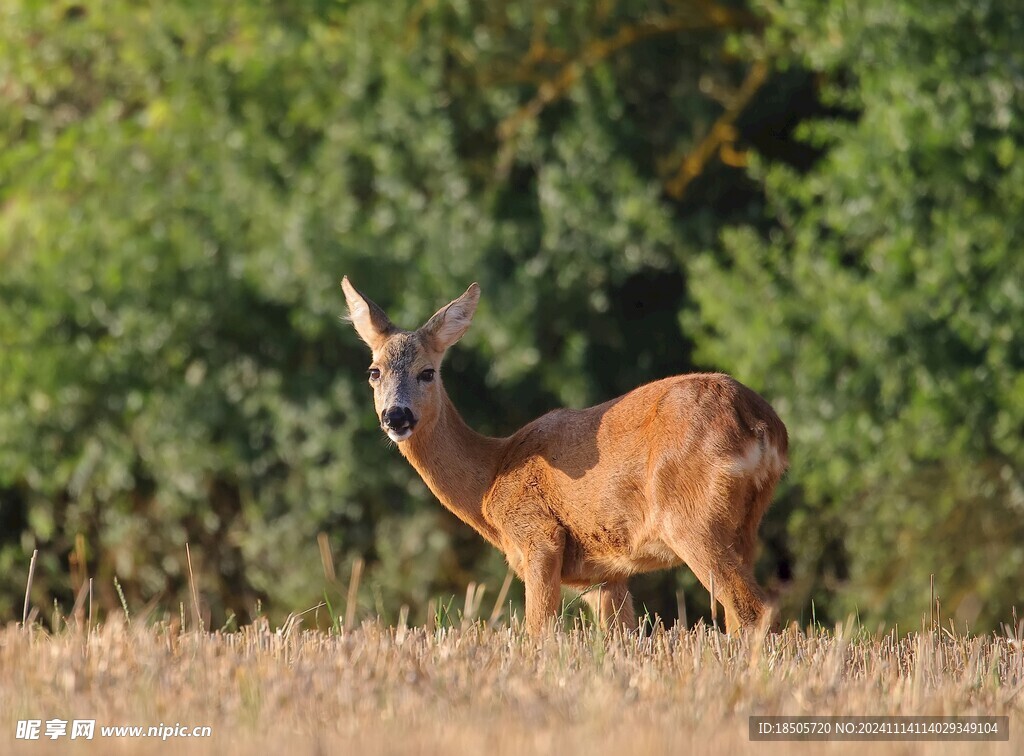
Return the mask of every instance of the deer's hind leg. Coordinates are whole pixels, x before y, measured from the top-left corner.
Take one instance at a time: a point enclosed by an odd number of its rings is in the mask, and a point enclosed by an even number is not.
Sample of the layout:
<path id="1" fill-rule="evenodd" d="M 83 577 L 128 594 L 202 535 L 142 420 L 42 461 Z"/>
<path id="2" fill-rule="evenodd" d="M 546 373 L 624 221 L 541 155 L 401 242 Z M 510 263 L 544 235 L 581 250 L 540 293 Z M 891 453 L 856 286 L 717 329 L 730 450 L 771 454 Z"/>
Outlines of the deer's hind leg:
<path id="1" fill-rule="evenodd" d="M 686 563 L 709 592 L 714 588 L 715 597 L 725 609 L 726 631 L 732 634 L 743 627 L 757 625 L 766 610 L 765 597 L 753 576 L 753 557 L 756 546 L 756 531 L 760 518 L 755 522 L 748 518 L 749 502 L 744 500 L 747 494 L 745 483 L 726 476 L 708 479 L 698 490 L 700 495 L 694 495 L 690 489 L 689 503 L 676 504 L 670 511 L 677 513 L 666 525 L 663 537 L 671 549 Z"/>
<path id="2" fill-rule="evenodd" d="M 774 494 L 774 485 L 757 487 L 752 485 L 748 501 L 746 516 L 737 533 L 736 545 L 738 553 L 746 569 L 753 578 L 758 548 L 758 534 L 761 522 Z M 773 613 L 773 608 L 769 606 L 766 610 Z M 776 627 L 773 621 L 772 628 Z"/>
<path id="3" fill-rule="evenodd" d="M 725 607 L 727 632 L 731 634 L 744 627 L 757 625 L 766 610 L 764 595 L 754 579 L 752 572 L 732 546 L 721 545 L 701 534 L 694 533 L 678 537 L 670 546 L 691 569 L 707 590 L 712 591 L 712 579 L 715 597 Z"/>

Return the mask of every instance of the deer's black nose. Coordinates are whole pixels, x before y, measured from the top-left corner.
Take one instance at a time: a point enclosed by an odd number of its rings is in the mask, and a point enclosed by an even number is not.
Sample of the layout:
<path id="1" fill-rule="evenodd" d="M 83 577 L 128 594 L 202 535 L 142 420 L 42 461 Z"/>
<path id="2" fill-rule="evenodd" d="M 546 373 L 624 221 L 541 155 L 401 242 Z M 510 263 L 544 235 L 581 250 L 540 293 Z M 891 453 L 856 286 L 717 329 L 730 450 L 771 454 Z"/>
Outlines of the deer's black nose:
<path id="1" fill-rule="evenodd" d="M 411 428 L 415 425 L 416 419 L 409 407 L 394 406 L 385 410 L 381 415 L 381 421 L 383 426 L 388 429 L 398 432 Z"/>

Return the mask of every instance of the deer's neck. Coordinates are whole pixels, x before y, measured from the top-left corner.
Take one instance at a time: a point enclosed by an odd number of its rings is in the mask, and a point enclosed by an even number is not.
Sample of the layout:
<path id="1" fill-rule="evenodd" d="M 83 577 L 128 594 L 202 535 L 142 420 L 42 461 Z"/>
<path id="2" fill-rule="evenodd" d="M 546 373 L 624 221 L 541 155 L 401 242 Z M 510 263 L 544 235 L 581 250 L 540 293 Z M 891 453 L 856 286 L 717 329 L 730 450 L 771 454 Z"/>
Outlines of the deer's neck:
<path id="1" fill-rule="evenodd" d="M 441 410 L 435 422 L 429 427 L 417 429 L 407 441 L 399 444 L 399 448 L 442 504 L 491 543 L 500 548 L 498 533 L 483 517 L 482 504 L 496 477 L 498 464 L 505 444 L 505 440 L 485 436 L 472 430 L 461 417 L 442 388 Z"/>

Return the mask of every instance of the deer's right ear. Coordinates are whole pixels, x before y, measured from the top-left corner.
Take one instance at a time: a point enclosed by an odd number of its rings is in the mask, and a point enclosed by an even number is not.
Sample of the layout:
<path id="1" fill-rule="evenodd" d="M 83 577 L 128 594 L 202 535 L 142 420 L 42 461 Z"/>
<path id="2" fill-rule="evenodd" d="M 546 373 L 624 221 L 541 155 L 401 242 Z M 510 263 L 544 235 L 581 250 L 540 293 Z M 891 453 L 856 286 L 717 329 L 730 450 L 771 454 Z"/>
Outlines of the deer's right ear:
<path id="1" fill-rule="evenodd" d="M 345 275 L 341 283 L 342 288 L 347 302 L 349 314 L 348 318 L 352 323 L 360 338 L 375 352 L 389 336 L 397 330 L 382 309 L 356 289 Z"/>

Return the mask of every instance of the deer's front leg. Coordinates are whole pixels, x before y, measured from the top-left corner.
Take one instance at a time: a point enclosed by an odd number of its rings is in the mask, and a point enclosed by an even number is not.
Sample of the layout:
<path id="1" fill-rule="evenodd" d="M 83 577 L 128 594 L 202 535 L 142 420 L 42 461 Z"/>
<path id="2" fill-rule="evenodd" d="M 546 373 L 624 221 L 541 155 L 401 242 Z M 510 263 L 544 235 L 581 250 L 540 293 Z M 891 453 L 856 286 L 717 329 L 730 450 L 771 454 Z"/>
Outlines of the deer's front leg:
<path id="1" fill-rule="evenodd" d="M 584 594 L 584 600 L 589 604 L 600 627 L 605 630 L 610 630 L 617 625 L 626 631 L 636 630 L 636 623 L 632 597 L 629 592 L 627 582 L 623 581 L 610 581 L 598 588 Z"/>
<path id="2" fill-rule="evenodd" d="M 560 526 L 530 543 L 524 550 L 523 574 L 526 592 L 526 624 L 528 632 L 535 637 L 542 635 L 551 627 L 558 613 L 560 602 L 561 574 L 565 540 L 565 532 Z"/>

